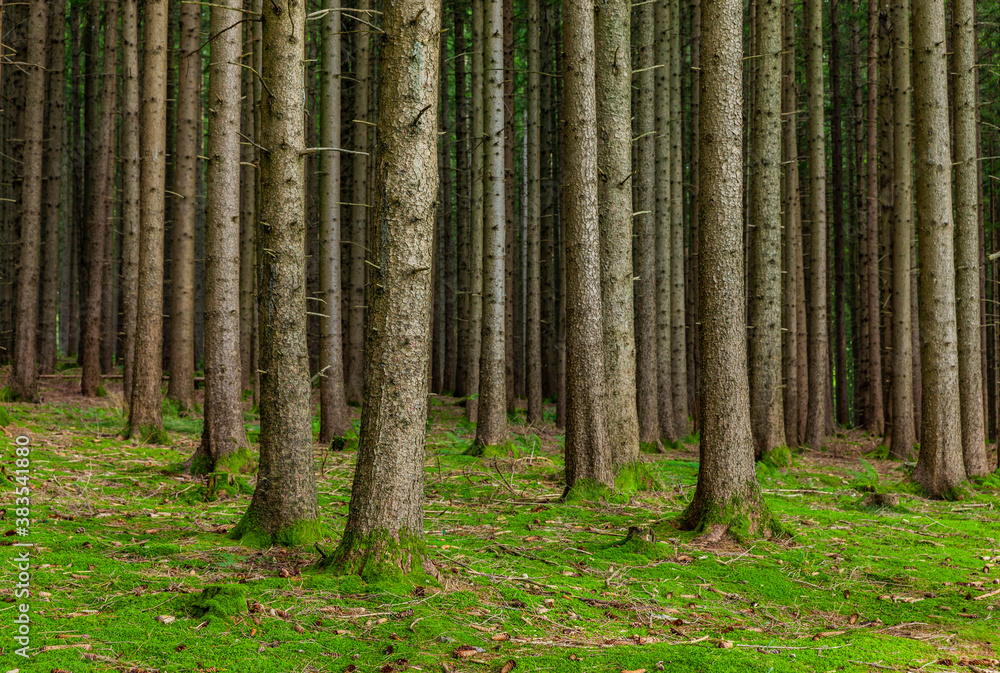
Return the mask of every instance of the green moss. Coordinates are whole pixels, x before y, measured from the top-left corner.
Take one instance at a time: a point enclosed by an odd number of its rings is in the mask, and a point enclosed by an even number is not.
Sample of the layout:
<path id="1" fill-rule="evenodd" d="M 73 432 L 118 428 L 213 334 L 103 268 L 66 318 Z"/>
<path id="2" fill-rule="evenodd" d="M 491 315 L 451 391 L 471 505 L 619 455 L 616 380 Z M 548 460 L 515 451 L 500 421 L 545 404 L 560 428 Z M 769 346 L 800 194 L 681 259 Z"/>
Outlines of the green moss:
<path id="1" fill-rule="evenodd" d="M 195 617 L 211 617 L 228 620 L 235 616 L 247 613 L 247 585 L 212 585 L 207 587 L 192 601 L 191 610 Z"/>
<path id="2" fill-rule="evenodd" d="M 245 468 L 253 463 L 253 455 L 248 446 L 242 446 L 235 451 L 222 457 L 216 463 L 213 470 L 208 454 L 197 452 L 190 466 L 190 475 L 203 475 L 213 473 L 224 473 L 237 474 L 243 472 Z"/>
<path id="3" fill-rule="evenodd" d="M 792 467 L 794 460 L 794 455 L 791 449 L 787 446 L 783 445 L 772 449 L 765 454 L 762 460 L 767 466 L 777 469 L 783 469 Z"/>
<path id="4" fill-rule="evenodd" d="M 649 454 L 658 454 L 663 452 L 663 446 L 658 442 L 640 442 L 639 447 L 641 452 Z"/>
<path id="5" fill-rule="evenodd" d="M 96 397 L 101 398 L 108 396 L 108 392 L 106 388 L 103 384 L 98 384 L 96 391 Z"/>
<path id="6" fill-rule="evenodd" d="M 615 491 L 628 494 L 643 491 L 651 491 L 663 489 L 660 481 L 652 472 L 647 464 L 639 461 L 622 466 L 615 477 Z"/>
<path id="7" fill-rule="evenodd" d="M 485 445 L 477 443 L 473 443 L 464 453 L 464 455 L 486 458 L 516 458 L 521 457 L 522 451 L 517 445 L 510 441 L 502 445 Z"/>
<path id="8" fill-rule="evenodd" d="M 126 428 L 123 433 L 129 438 L 137 438 L 140 442 L 150 444 L 168 445 L 171 443 L 168 434 L 163 428 L 152 425 L 139 426 L 137 432 L 135 428 Z"/>
<path id="9" fill-rule="evenodd" d="M 656 560 L 664 558 L 668 555 L 665 545 L 657 542 L 658 534 L 653 528 L 642 529 L 632 526 L 623 540 L 610 543 L 601 547 L 602 557 L 610 561 L 628 564 L 635 560 Z M 629 555 L 639 556 L 639 559 L 628 559 Z"/>
<path id="10" fill-rule="evenodd" d="M 347 435 L 337 436 L 332 438 L 329 448 L 330 451 L 346 451 L 344 450 L 355 451 L 358 449 L 358 444 L 359 440 L 357 436 L 352 437 Z"/>
<path id="11" fill-rule="evenodd" d="M 580 479 L 573 486 L 567 488 L 563 495 L 562 500 L 566 503 L 599 502 L 602 501 L 610 502 L 616 499 L 617 494 L 614 489 L 606 485 L 591 479 Z"/>
<path id="12" fill-rule="evenodd" d="M 5 407 L 0 406 L 0 427 L 5 427 L 11 424 L 11 420 L 10 416 Z"/>
<path id="13" fill-rule="evenodd" d="M 366 535 L 346 531 L 333 555 L 326 556 L 319 562 L 318 567 L 341 575 L 356 575 L 368 584 L 383 583 L 399 583 L 415 586 L 435 581 L 424 569 L 432 567 L 427 559 L 427 547 L 423 538 L 402 530 L 397 533 L 384 529 L 378 529 Z"/>
<path id="14" fill-rule="evenodd" d="M 735 496 L 725 503 L 706 503 L 699 508 L 697 498 L 691 502 L 679 518 L 680 528 L 698 534 L 713 533 L 721 529 L 741 545 L 761 538 L 785 536 L 786 531 L 760 495 L 758 486 L 754 484 L 752 493 L 742 498 Z"/>
<path id="15" fill-rule="evenodd" d="M 4 387 L 0 388 L 0 402 L 9 403 L 18 401 L 18 397 L 14 392 L 8 385 Z"/>
<path id="16" fill-rule="evenodd" d="M 297 547 L 319 542 L 322 538 L 321 523 L 315 519 L 302 519 L 273 533 L 266 531 L 260 524 L 252 504 L 239 522 L 228 534 L 229 539 L 237 540 L 244 546 L 259 548 L 267 548 L 272 546 Z"/>

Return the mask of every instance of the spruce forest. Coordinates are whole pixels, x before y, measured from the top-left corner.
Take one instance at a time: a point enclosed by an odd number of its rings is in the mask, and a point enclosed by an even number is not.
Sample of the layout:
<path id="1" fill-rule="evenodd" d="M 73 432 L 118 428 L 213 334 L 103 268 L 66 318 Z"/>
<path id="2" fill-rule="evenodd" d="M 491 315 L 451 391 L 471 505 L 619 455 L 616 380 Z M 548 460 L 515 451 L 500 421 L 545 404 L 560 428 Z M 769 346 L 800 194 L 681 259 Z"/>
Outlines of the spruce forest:
<path id="1" fill-rule="evenodd" d="M 993 0 L 229 0 L 0 0 L 0 668 L 9 673 L 700 672 L 1000 672 L 1000 40 L 1000 4 Z"/>

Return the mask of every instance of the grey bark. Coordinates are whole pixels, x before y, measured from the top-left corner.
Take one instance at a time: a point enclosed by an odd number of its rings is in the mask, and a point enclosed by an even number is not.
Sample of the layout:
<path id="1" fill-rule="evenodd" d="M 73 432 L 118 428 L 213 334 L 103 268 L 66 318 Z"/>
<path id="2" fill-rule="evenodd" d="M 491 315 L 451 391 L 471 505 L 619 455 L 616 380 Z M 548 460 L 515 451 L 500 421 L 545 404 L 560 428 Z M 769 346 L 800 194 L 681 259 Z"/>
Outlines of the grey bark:
<path id="1" fill-rule="evenodd" d="M 526 325 L 526 386 L 527 399 L 526 420 L 530 425 L 539 426 L 543 423 L 542 405 L 541 283 L 540 264 L 541 232 L 541 159 L 540 155 L 541 75 L 540 40 L 541 25 L 539 4 L 538 0 L 528 0 L 527 53 L 527 117 L 526 140 L 527 146 L 526 177 L 527 186 L 526 195 L 527 277 L 525 321 Z"/>
<path id="2" fill-rule="evenodd" d="M 469 324 L 466 358 L 468 365 L 466 397 L 466 418 L 474 423 L 478 417 L 480 382 L 480 363 L 482 339 L 484 243 L 484 167 L 486 140 L 484 132 L 484 37 L 483 0 L 472 0 L 471 91 L 471 203 L 469 263 L 470 267 Z"/>
<path id="3" fill-rule="evenodd" d="M 123 376 L 123 393 L 127 402 L 131 399 L 133 377 L 137 314 L 139 228 L 140 224 L 140 93 L 139 89 L 138 8 L 136 0 L 125 0 L 122 4 L 122 165 L 122 275 L 121 284 L 123 341 L 122 346 Z"/>

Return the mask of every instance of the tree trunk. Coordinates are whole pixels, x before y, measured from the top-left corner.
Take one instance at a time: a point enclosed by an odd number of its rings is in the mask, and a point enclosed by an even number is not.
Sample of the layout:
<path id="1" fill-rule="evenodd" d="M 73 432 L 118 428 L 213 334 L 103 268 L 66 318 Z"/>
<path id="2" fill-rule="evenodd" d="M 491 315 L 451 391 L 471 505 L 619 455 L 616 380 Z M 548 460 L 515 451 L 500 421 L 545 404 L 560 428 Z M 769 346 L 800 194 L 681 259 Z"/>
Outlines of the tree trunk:
<path id="1" fill-rule="evenodd" d="M 826 426 L 827 390 L 829 374 L 827 307 L 827 239 L 826 204 L 826 169 L 824 127 L 822 0 L 806 0 L 808 119 L 808 130 L 810 157 L 810 261 L 809 330 L 809 399 L 806 441 L 814 450 L 819 450 L 824 442 Z"/>
<path id="2" fill-rule="evenodd" d="M 684 242 L 686 238 L 683 214 L 683 171 L 681 145 L 681 95 L 680 0 L 669 0 L 670 22 L 670 132 L 670 182 L 671 290 L 671 393 L 674 416 L 674 430 L 678 437 L 687 435 L 690 427 L 688 408 L 687 381 L 687 339 L 685 325 L 686 311 Z"/>
<path id="3" fill-rule="evenodd" d="M 144 7 L 143 102 L 141 115 L 140 226 L 139 232 L 137 314 L 132 393 L 129 410 L 129 435 L 163 443 L 167 438 L 162 425 L 161 383 L 162 374 L 164 197 L 166 165 L 166 106 L 168 1 L 164 0 L 146 0 Z"/>
<path id="4" fill-rule="evenodd" d="M 362 404 L 362 394 L 364 367 L 365 301 L 366 297 L 365 288 L 368 210 L 368 156 L 364 153 L 370 150 L 369 134 L 370 38 L 368 25 L 357 20 L 355 39 L 355 65 L 353 139 L 353 182 L 351 216 L 350 304 L 346 362 L 346 398 L 349 403 Z M 358 17 L 367 23 L 371 23 L 370 0 L 358 0 Z"/>
<path id="5" fill-rule="evenodd" d="M 257 206 L 256 197 L 256 184 L 258 169 L 255 156 L 256 126 L 255 122 L 256 98 L 254 94 L 255 82 L 259 81 L 253 68 L 253 55 L 258 48 L 254 33 L 256 22 L 246 23 L 243 54 L 247 61 L 243 70 L 243 108 L 242 112 L 241 173 L 240 183 L 241 195 L 240 274 L 239 304 L 241 389 L 245 391 L 252 390 L 254 381 L 252 353 L 255 266 L 255 239 Z M 338 265 L 342 249 L 338 248 Z M 340 108 L 340 98 L 337 102 L 338 113 Z"/>
<path id="6" fill-rule="evenodd" d="M 794 446 L 802 441 L 804 428 L 799 423 L 800 399 L 808 393 L 799 387 L 799 354 L 801 347 L 799 340 L 800 325 L 798 316 L 800 287 L 798 270 L 801 265 L 801 224 L 800 220 L 797 130 L 795 60 L 795 26 L 794 7 L 791 0 L 785 0 L 783 11 L 784 50 L 783 54 L 782 115 L 782 162 L 783 166 L 782 185 L 783 192 L 782 219 L 784 230 L 784 294 L 783 319 L 785 336 L 784 361 L 785 392 L 784 397 L 785 442 Z"/>
<path id="7" fill-rule="evenodd" d="M 505 345 L 505 268 L 504 263 L 505 225 L 504 134 L 503 43 L 503 17 L 502 0 L 485 0 L 484 5 L 484 87 L 486 150 L 484 165 L 484 248 L 482 306 L 482 329 L 478 416 L 475 447 L 483 447 L 503 444 L 507 439 Z"/>
<path id="8" fill-rule="evenodd" d="M 100 356 L 103 292 L 105 283 L 113 283 L 108 262 L 114 251 L 107 246 L 108 232 L 113 216 L 113 203 L 109 194 L 114 170 L 114 145 L 116 85 L 118 4 L 117 0 L 110 0 L 106 5 L 104 40 L 105 44 L 104 56 L 99 135 L 93 155 L 97 163 L 93 175 L 95 189 L 92 195 L 91 216 L 93 227 L 89 234 L 89 268 L 83 346 L 83 365 L 81 389 L 85 396 L 97 396 L 100 383 Z"/>
<path id="9" fill-rule="evenodd" d="M 23 174 L 20 240 L 20 260 L 17 272 L 13 369 L 9 389 L 13 398 L 30 402 L 38 402 L 37 353 L 36 339 L 42 194 L 43 184 L 42 146 L 44 133 L 44 115 L 36 112 L 45 109 L 45 69 L 47 50 L 48 3 L 44 0 L 32 0 L 29 4 L 27 62 L 23 156 Z"/>
<path id="10" fill-rule="evenodd" d="M 375 180 L 375 211 L 372 246 L 372 286 L 366 358 L 371 365 L 366 369 L 359 450 L 347 523 L 339 548 L 326 562 L 339 573 L 357 574 L 370 581 L 385 575 L 421 571 L 437 574 L 423 550 L 423 472 L 427 402 L 425 380 L 429 351 L 434 212 L 437 189 L 437 136 L 439 4 L 429 0 L 403 0 L 385 4 L 380 83 L 379 158 Z"/>
<path id="11" fill-rule="evenodd" d="M 636 393 L 639 441 L 648 444 L 656 444 L 659 440 L 658 372 L 657 277 L 656 263 L 657 247 L 656 184 L 656 134 L 654 104 L 655 91 L 654 4 L 647 2 L 637 9 L 638 17 L 637 71 L 633 74 L 638 91 L 635 115 L 637 123 L 636 138 L 637 163 L 635 167 L 636 193 L 636 211 L 633 215 L 636 240 L 636 258 L 635 305 Z"/>
<path id="12" fill-rule="evenodd" d="M 444 162 L 440 169 L 443 178 L 441 212 L 442 236 L 441 247 L 443 254 L 440 260 L 442 284 L 444 294 L 442 331 L 444 336 L 443 343 L 442 392 L 454 393 L 456 356 L 455 345 L 455 259 L 454 212 L 452 200 L 453 184 L 451 161 L 452 147 L 450 137 L 449 87 L 446 67 L 440 70 L 441 109 L 439 115 L 441 119 L 444 133 L 441 137 Z M 442 54 L 447 54 L 446 41 L 442 36 Z"/>
<path id="13" fill-rule="evenodd" d="M 654 71 L 655 87 L 654 101 L 655 109 L 655 212 L 656 277 L 657 391 L 659 432 L 660 438 L 671 441 L 676 438 L 672 386 L 672 301 L 671 247 L 672 241 L 671 223 L 670 114 L 670 88 L 671 56 L 669 35 L 670 25 L 669 9 L 666 0 L 654 4 L 655 55 L 656 67 Z"/>
<path id="14" fill-rule="evenodd" d="M 484 30 L 483 0 L 472 0 L 471 107 L 471 168 L 472 172 L 471 195 L 470 244 L 470 296 L 468 339 L 466 358 L 468 365 L 466 396 L 466 418 L 472 422 L 477 422 L 481 379 L 480 363 L 481 359 L 483 306 L 484 234 L 484 176 L 486 137 L 484 133 Z"/>
<path id="15" fill-rule="evenodd" d="M 879 194 L 878 125 L 878 79 L 877 69 L 879 48 L 878 39 L 879 31 L 878 0 L 869 0 L 868 18 L 867 111 L 867 204 L 866 225 L 867 229 L 864 272 L 867 276 L 868 355 L 867 407 L 864 414 L 868 428 L 875 436 L 881 436 L 885 430 L 885 417 L 883 400 L 881 318 L 879 266 Z"/>
<path id="16" fill-rule="evenodd" d="M 122 6 L 122 71 L 123 75 L 122 112 L 122 272 L 121 289 L 123 348 L 123 393 L 127 404 L 131 398 L 136 338 L 140 209 L 140 175 L 139 118 L 140 110 L 138 32 L 139 28 L 137 0 L 124 0 Z"/>
<path id="17" fill-rule="evenodd" d="M 710 538 L 719 539 L 728 532 L 735 536 L 768 536 L 776 526 L 762 498 L 755 474 L 746 363 L 746 323 L 744 314 L 741 131 L 742 97 L 741 3 L 736 0 L 722 0 L 704 3 L 701 42 L 701 104 L 700 167 L 701 221 L 699 225 L 701 330 L 703 359 L 703 410 L 698 484 L 692 501 L 682 516 L 682 527 L 705 532 Z"/>
<path id="18" fill-rule="evenodd" d="M 893 57 L 893 165 L 892 296 L 893 377 L 892 390 L 893 422 L 891 452 L 895 459 L 910 460 L 914 450 L 914 403 L 912 383 L 912 360 L 913 356 L 911 308 L 911 264 L 910 251 L 913 232 L 913 191 L 910 60 L 910 0 L 895 0 L 892 7 L 892 27 L 894 34 Z"/>
<path id="19" fill-rule="evenodd" d="M 832 207 L 834 238 L 834 385 L 836 424 L 847 427 L 850 423 L 849 382 L 850 378 L 847 371 L 847 342 L 846 225 L 844 215 L 844 187 L 843 168 L 844 164 L 842 94 L 840 78 L 840 43 L 839 0 L 830 0 L 831 26 L 831 45 L 829 66 L 830 80 L 830 96 L 832 100 L 831 134 L 832 168 Z"/>
<path id="20" fill-rule="evenodd" d="M 921 441 L 918 461 L 913 477 L 932 497 L 961 498 L 966 475 L 963 458 L 955 297 L 955 269 L 951 174 L 952 164 L 948 131 L 947 65 L 944 0 L 913 0 L 914 131 L 916 164 L 916 193 L 921 271 L 920 276 L 920 327 L 922 335 L 921 362 L 923 394 Z M 978 398 L 979 390 L 969 391 Z"/>
<path id="21" fill-rule="evenodd" d="M 526 420 L 529 425 L 540 427 L 543 423 L 542 400 L 541 289 L 540 266 L 541 231 L 541 203 L 540 199 L 541 173 L 540 141 L 541 89 L 540 35 L 541 29 L 539 0 L 528 0 L 527 50 L 527 126 L 526 130 L 527 152 L 526 174 L 527 188 L 525 196 L 526 202 L 527 266 L 526 321 L 526 391 L 527 399 Z"/>
<path id="22" fill-rule="evenodd" d="M 953 0 L 954 17 L 953 42 L 955 76 L 954 80 L 955 182 L 956 270 L 958 353 L 961 401 L 962 441 L 965 470 L 969 477 L 986 475 L 989 471 L 984 432 L 982 358 L 980 347 L 980 307 L 979 186 L 976 126 L 975 45 L 974 0 Z"/>
<path id="23" fill-rule="evenodd" d="M 179 51 L 179 73 L 177 91 L 177 138 L 174 180 L 173 232 L 171 262 L 170 354 L 169 360 L 170 376 L 167 397 L 177 401 L 184 410 L 194 408 L 194 375 L 195 347 L 194 342 L 195 296 L 195 225 L 197 206 L 197 193 L 196 186 L 199 148 L 198 131 L 201 97 L 201 68 L 200 41 L 201 5 L 182 2 Z"/>
<path id="24" fill-rule="evenodd" d="M 596 143 L 598 216 L 600 243 L 600 266 L 601 314 L 605 389 L 604 412 L 606 427 L 614 429 L 607 434 L 608 450 L 613 470 L 637 461 L 639 454 L 639 441 L 636 396 L 636 372 L 632 268 L 631 98 L 630 37 L 630 5 L 624 0 L 599 0 L 595 21 L 595 87 L 600 93 L 596 100 L 597 139 Z"/>
<path id="25" fill-rule="evenodd" d="M 889 3 L 893 0 L 881 0 L 877 23 L 879 28 L 878 49 L 878 131 L 877 148 L 879 248 L 877 258 L 882 262 L 877 271 L 881 297 L 886 297 L 885 301 L 879 300 L 881 339 L 883 349 L 883 399 L 888 432 L 891 440 L 893 424 L 892 413 L 893 407 L 892 394 L 894 365 L 892 327 L 892 234 L 894 166 L 893 90 L 892 57 L 893 50 Z"/>
<path id="26" fill-rule="evenodd" d="M 260 222 L 262 255 L 259 264 L 261 273 L 258 303 L 260 315 L 261 427 L 258 480 L 249 509 L 229 536 L 251 546 L 300 545 L 320 539 L 313 457 L 308 359 L 306 348 L 305 256 L 304 149 L 304 87 L 301 64 L 305 57 L 305 2 L 290 0 L 283 7 L 266 1 L 263 5 L 262 68 L 260 74 L 265 86 L 261 109 L 261 202 Z"/>
<path id="27" fill-rule="evenodd" d="M 42 373 L 54 373 L 57 357 L 57 322 L 60 276 L 59 262 L 60 234 L 62 210 L 62 170 L 63 166 L 62 143 L 65 112 L 64 87 L 65 0 L 53 0 L 48 20 L 47 37 L 47 73 L 46 132 L 48 140 L 43 160 L 44 181 L 43 216 L 43 259 L 41 297 L 41 307 L 38 326 L 38 366 Z"/>
<path id="28" fill-rule="evenodd" d="M 689 234 L 689 252 L 688 261 L 690 273 L 689 288 L 689 296 L 691 304 L 691 316 L 688 327 L 692 365 L 689 377 L 693 390 L 694 405 L 692 411 L 695 432 L 699 431 L 701 426 L 701 377 L 700 328 L 699 257 L 700 195 L 699 191 L 700 155 L 700 58 L 701 10 L 701 0 L 692 0 L 691 33 L 690 49 L 691 57 L 691 67 L 690 71 L 691 83 L 690 98 L 691 102 L 689 212 L 690 229 Z"/>
<path id="29" fill-rule="evenodd" d="M 504 315 L 506 407 L 508 414 L 515 411 L 515 387 L 514 272 L 515 186 L 514 171 L 514 148 L 515 144 L 514 119 L 514 57 L 513 0 L 502 0 L 502 33 L 503 37 L 502 52 L 502 67 L 504 130 L 504 214 L 505 218 L 504 239 Z"/>
<path id="30" fill-rule="evenodd" d="M 241 70 L 242 36 L 238 28 L 241 17 L 242 0 L 222 0 L 211 7 L 210 32 L 214 37 L 210 44 L 209 99 L 212 103 L 208 122 L 207 157 L 205 344 L 205 374 L 204 427 L 199 448 L 192 457 L 190 468 L 191 474 L 207 474 L 218 471 L 238 472 L 251 459 L 243 421 L 240 378 L 239 317 L 234 308 L 239 305 L 240 229 L 240 178 Z"/>
<path id="31" fill-rule="evenodd" d="M 453 8 L 455 67 L 455 99 L 456 175 L 456 253 L 457 273 L 456 296 L 456 331 L 455 354 L 456 363 L 454 396 L 461 398 L 467 395 L 469 361 L 467 360 L 469 333 L 470 287 L 470 193 L 468 88 L 466 82 L 466 50 L 465 29 L 468 6 L 464 1 L 455 3 Z"/>

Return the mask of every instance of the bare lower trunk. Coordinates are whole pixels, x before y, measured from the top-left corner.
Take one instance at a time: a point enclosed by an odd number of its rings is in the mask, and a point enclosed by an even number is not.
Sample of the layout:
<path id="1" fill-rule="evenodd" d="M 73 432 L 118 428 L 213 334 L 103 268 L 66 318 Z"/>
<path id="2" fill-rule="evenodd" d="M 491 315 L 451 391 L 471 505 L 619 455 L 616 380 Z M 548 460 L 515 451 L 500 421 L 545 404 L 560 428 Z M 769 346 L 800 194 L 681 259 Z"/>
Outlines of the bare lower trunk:
<path id="1" fill-rule="evenodd" d="M 467 383 L 466 418 L 473 422 L 477 421 L 481 378 L 480 369 L 482 339 L 484 243 L 484 161 L 487 139 L 484 133 L 484 77 L 483 0 L 472 0 L 471 91 L 472 102 L 471 129 L 471 175 L 470 266 L 470 282 L 469 335 L 466 358 L 468 365 Z"/>
<path id="2" fill-rule="evenodd" d="M 122 273 L 121 290 L 123 346 L 123 392 L 127 403 L 131 397 L 133 377 L 137 314 L 139 227 L 140 223 L 140 195 L 139 98 L 138 8 L 136 0 L 124 0 L 122 7 L 122 71 L 123 75 L 122 122 Z"/>
<path id="3" fill-rule="evenodd" d="M 801 264 L 801 224 L 799 220 L 798 161 L 795 67 L 795 24 L 794 9 L 791 0 L 785 0 L 784 5 L 782 124 L 783 203 L 782 221 L 784 232 L 784 370 L 785 387 L 784 402 L 785 435 L 787 444 L 795 446 L 802 441 L 804 428 L 799 422 L 800 399 L 808 393 L 799 387 L 800 350 L 799 295 L 801 290 L 797 271 Z"/>
<path id="4" fill-rule="evenodd" d="M 831 44 L 829 70 L 832 105 L 831 129 L 832 207 L 834 250 L 834 312 L 833 325 L 834 337 L 833 352 L 834 368 L 832 377 L 835 407 L 836 423 L 842 427 L 850 424 L 850 411 L 848 394 L 850 377 L 847 371 L 847 338 L 846 225 L 844 217 L 844 188 L 843 167 L 844 163 L 842 93 L 840 81 L 840 47 L 839 0 L 830 0 L 831 28 Z"/>
<path id="5" fill-rule="evenodd" d="M 863 271 L 867 276 L 867 294 L 865 298 L 868 308 L 868 387 L 867 406 L 864 414 L 868 429 L 877 436 L 883 435 L 885 428 L 882 371 L 882 354 L 879 264 L 879 219 L 878 132 L 877 128 L 878 110 L 878 0 L 869 0 L 868 18 L 869 22 L 868 33 L 867 72 L 868 76 L 867 107 L 867 183 L 866 248 L 863 252 L 865 261 Z"/>
<path id="6" fill-rule="evenodd" d="M 255 265 L 255 235 L 257 206 L 256 197 L 256 183 L 258 168 L 255 159 L 256 128 L 255 123 L 256 102 L 254 92 L 256 76 L 253 67 L 255 45 L 253 24 L 245 24 L 244 57 L 250 67 L 243 67 L 243 97 L 241 159 L 242 174 L 240 180 L 241 197 L 240 272 L 240 296 L 239 300 L 241 387 L 244 391 L 252 390 L 254 380 L 252 354 Z"/>
<path id="7" fill-rule="evenodd" d="M 456 254 L 457 272 L 456 289 L 455 396 L 461 398 L 467 395 L 469 361 L 467 357 L 469 336 L 470 288 L 470 190 L 471 180 L 469 162 L 469 115 L 466 61 L 465 25 L 468 5 L 464 2 L 456 2 L 453 8 L 454 29 L 455 75 L 455 127 L 456 149 Z"/>
<path id="8" fill-rule="evenodd" d="M 525 314 L 526 330 L 526 389 L 527 399 L 526 420 L 531 425 L 539 426 L 543 423 L 542 403 L 541 285 L 540 270 L 541 226 L 541 198 L 540 116 L 541 112 L 540 87 L 541 66 L 540 59 L 540 13 L 538 0 L 529 0 L 528 11 L 527 49 L 528 53 L 527 116 L 526 140 L 527 146 L 526 178 L 527 184 L 526 194 L 527 274 L 527 285 Z"/>
<path id="9" fill-rule="evenodd" d="M 681 87 L 680 82 L 681 60 L 680 37 L 680 0 L 669 0 L 670 14 L 670 157 L 670 183 L 671 289 L 671 395 L 674 414 L 674 431 L 680 437 L 687 435 L 690 427 L 688 408 L 687 381 L 687 340 L 685 324 L 686 313 L 685 288 L 685 242 L 686 236 L 683 214 L 683 171 L 681 145 Z"/>

